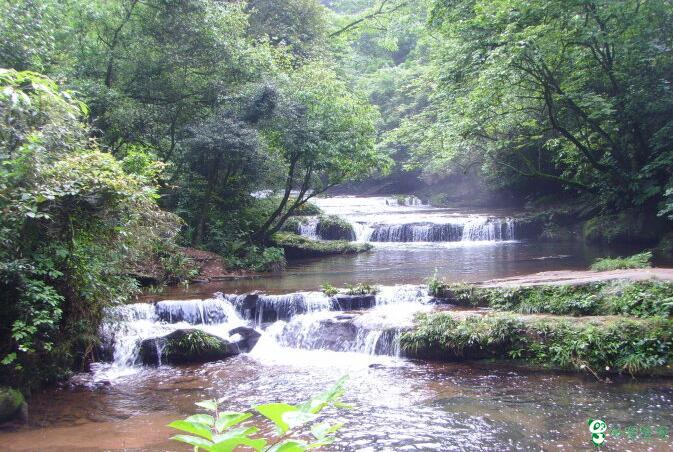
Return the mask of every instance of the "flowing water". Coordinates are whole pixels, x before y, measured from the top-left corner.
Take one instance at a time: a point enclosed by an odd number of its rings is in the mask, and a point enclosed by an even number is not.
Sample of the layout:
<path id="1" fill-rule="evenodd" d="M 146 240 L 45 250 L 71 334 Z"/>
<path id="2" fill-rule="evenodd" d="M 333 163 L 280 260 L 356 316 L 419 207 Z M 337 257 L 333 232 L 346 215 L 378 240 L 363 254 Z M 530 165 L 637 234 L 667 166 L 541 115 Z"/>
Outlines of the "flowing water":
<path id="1" fill-rule="evenodd" d="M 511 216 L 489 212 L 461 212 L 425 207 L 412 197 L 400 205 L 395 198 L 339 198 L 319 201 L 326 212 L 341 214 L 357 227 L 359 240 L 374 242 L 374 250 L 364 255 L 295 263 L 286 275 L 197 286 L 188 291 L 176 291 L 157 302 L 131 304 L 108 311 L 100 336 L 111 362 L 94 364 L 90 372 L 76 375 L 64 386 L 35 394 L 31 399 L 29 424 L 0 431 L 2 450 L 187 450 L 168 440 L 172 432 L 164 425 L 195 412 L 194 402 L 209 398 L 223 398 L 227 409 L 240 410 L 271 401 L 299 402 L 331 385 L 344 374 L 350 375 L 345 400 L 355 406 L 353 410 L 325 415 L 342 418 L 346 424 L 331 450 L 572 450 L 592 448 L 586 420 L 599 417 L 615 427 L 652 428 L 652 438 L 609 437 L 609 448 L 639 450 L 671 450 L 673 439 L 657 437 L 660 428 L 673 428 L 673 384 L 666 380 L 619 381 L 608 386 L 584 376 L 527 372 L 498 365 L 433 363 L 403 359 L 396 338 L 412 325 L 415 313 L 438 309 L 420 281 L 433 272 L 455 280 L 476 280 L 549 269 L 584 267 L 591 253 L 576 244 L 546 245 L 519 240 L 516 222 Z M 141 341 L 191 327 L 230 340 L 232 328 L 246 325 L 263 333 L 252 352 L 205 365 L 146 367 L 138 359 Z M 328 296 L 315 289 L 325 280 L 338 284 L 365 281 L 381 284 L 376 296 Z M 244 294 L 257 288 L 264 293 Z"/>

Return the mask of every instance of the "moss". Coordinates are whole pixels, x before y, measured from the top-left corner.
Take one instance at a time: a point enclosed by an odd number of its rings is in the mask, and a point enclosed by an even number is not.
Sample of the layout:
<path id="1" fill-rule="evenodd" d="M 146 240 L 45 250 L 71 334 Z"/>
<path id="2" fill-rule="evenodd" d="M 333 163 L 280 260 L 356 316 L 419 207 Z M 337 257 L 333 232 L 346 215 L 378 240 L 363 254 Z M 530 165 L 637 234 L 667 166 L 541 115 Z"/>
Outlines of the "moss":
<path id="1" fill-rule="evenodd" d="M 651 267 L 651 263 L 652 253 L 648 251 L 627 257 L 609 258 L 605 258 L 597 259 L 591 266 L 591 270 L 598 271 L 608 271 L 622 269 L 632 269 L 647 268 Z"/>
<path id="2" fill-rule="evenodd" d="M 25 401 L 23 395 L 17 390 L 7 387 L 0 387 L 0 422 L 4 422 L 13 419 L 18 413 Z"/>
<path id="3" fill-rule="evenodd" d="M 318 222 L 316 232 L 319 237 L 324 240 L 342 240 L 351 241 L 355 240 L 356 236 L 352 225 L 342 218 L 335 215 L 331 215 L 327 216 L 323 215 L 318 218 Z"/>
<path id="4" fill-rule="evenodd" d="M 665 371 L 673 359 L 673 321 L 664 319 L 630 319 L 619 317 L 585 318 L 570 321 L 561 317 L 525 316 L 506 313 L 495 313 L 462 317 L 449 312 L 420 315 L 417 319 L 415 329 L 403 334 L 400 339 L 400 344 L 405 353 L 411 356 L 450 360 L 462 360 L 492 358 L 521 361 L 541 367 L 579 371 L 587 370 L 595 374 L 610 373 L 648 374 L 657 371 Z"/>
<path id="5" fill-rule="evenodd" d="M 353 243 L 345 241 L 316 241 L 291 233 L 275 233 L 272 240 L 275 244 L 285 250 L 285 256 L 291 259 L 295 258 L 316 257 L 331 255 L 346 254 L 354 254 L 367 251 L 371 249 L 371 244 L 365 244 Z"/>
<path id="6" fill-rule="evenodd" d="M 485 288 L 469 285 L 434 283 L 429 286 L 432 295 L 457 305 L 489 307 L 501 311 L 510 311 L 523 314 L 542 313 L 579 316 L 606 315 L 628 315 L 638 317 L 673 316 L 673 283 L 668 282 L 650 281 L 631 282 L 627 281 L 612 281 L 580 285 L 557 285 L 509 288 Z"/>

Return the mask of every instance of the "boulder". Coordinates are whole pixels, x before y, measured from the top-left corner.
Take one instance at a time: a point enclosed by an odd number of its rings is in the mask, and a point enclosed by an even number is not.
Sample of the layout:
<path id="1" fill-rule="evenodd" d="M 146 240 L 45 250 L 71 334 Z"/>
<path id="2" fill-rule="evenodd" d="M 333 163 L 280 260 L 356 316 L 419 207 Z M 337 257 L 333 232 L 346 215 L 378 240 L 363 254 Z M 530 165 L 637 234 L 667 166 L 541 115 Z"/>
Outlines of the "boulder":
<path id="1" fill-rule="evenodd" d="M 340 217 L 332 215 L 328 216 L 319 216 L 316 232 L 319 237 L 324 240 L 337 240 L 354 241 L 356 238 L 352 225 Z"/>
<path id="2" fill-rule="evenodd" d="M 261 336 L 259 332 L 252 328 L 248 327 L 237 327 L 228 332 L 231 336 L 236 335 L 242 336 L 240 337 L 242 338 L 234 342 L 237 346 L 240 351 L 245 353 L 249 352 L 254 348 L 258 341 Z"/>
<path id="3" fill-rule="evenodd" d="M 221 360 L 241 353 L 240 345 L 197 329 L 179 329 L 165 336 L 143 340 L 141 344 L 139 358 L 142 363 L 148 365 L 175 364 L 201 363 Z"/>
<path id="4" fill-rule="evenodd" d="M 25 416 L 26 406 L 23 395 L 17 390 L 7 387 L 0 387 L 0 422 L 5 422 L 24 417 Z"/>

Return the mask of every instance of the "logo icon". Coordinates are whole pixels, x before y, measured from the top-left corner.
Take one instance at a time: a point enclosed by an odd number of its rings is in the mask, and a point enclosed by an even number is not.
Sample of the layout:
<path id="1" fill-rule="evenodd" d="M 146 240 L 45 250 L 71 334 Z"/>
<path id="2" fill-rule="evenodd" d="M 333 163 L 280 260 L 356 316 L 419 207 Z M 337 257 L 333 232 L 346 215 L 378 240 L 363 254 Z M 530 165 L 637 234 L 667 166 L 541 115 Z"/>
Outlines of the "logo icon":
<path id="1" fill-rule="evenodd" d="M 607 425 L 604 420 L 599 420 L 589 419 L 588 422 L 589 430 L 592 435 L 591 439 L 594 446 L 599 447 L 605 442 L 605 433 L 607 429 Z"/>

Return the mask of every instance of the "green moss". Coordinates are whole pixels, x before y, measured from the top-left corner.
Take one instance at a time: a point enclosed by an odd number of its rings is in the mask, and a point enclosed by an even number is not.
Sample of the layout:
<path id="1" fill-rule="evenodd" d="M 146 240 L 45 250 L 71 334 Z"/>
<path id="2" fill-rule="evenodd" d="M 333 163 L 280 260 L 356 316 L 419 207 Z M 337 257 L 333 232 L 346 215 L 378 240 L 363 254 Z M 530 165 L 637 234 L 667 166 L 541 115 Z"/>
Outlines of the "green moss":
<path id="1" fill-rule="evenodd" d="M 581 285 L 561 285 L 506 288 L 482 288 L 470 285 L 435 283 L 429 286 L 431 295 L 445 299 L 451 303 L 466 306 L 477 306 L 488 307 L 501 311 L 510 311 L 523 314 L 545 313 L 560 315 L 586 316 L 599 315 L 626 315 L 638 317 L 673 316 L 673 283 L 656 281 L 611 281 Z"/>
<path id="2" fill-rule="evenodd" d="M 320 215 L 324 212 L 318 206 L 310 202 L 306 202 L 306 203 L 300 206 L 294 210 L 293 215 L 298 216 L 315 216 Z M 292 198 L 288 204 L 290 204 L 293 202 Z"/>
<path id="3" fill-rule="evenodd" d="M 7 387 L 0 387 L 0 422 L 4 422 L 10 420 L 15 417 L 17 413 L 25 401 L 23 395 L 17 390 Z"/>
<path id="4" fill-rule="evenodd" d="M 291 233 L 275 233 L 272 240 L 275 244 L 285 250 L 285 257 L 290 258 L 317 257 L 321 256 L 343 254 L 354 254 L 367 251 L 371 249 L 371 244 L 365 244 L 353 243 L 345 241 L 316 241 Z"/>
<path id="5" fill-rule="evenodd" d="M 316 230 L 317 234 L 321 239 L 328 240 L 342 240 L 351 241 L 355 240 L 356 236 L 352 225 L 342 218 L 335 215 L 328 215 L 330 216 L 321 215 L 318 219 L 317 229 Z"/>
<path id="6" fill-rule="evenodd" d="M 651 263 L 652 253 L 648 251 L 642 253 L 636 254 L 628 257 L 606 258 L 597 259 L 591 266 L 591 270 L 598 271 L 608 271 L 622 269 L 632 269 L 647 268 L 651 267 Z"/>
<path id="7" fill-rule="evenodd" d="M 419 315 L 415 329 L 402 335 L 400 341 L 401 348 L 411 356 L 430 357 L 448 360 L 477 359 L 492 358 L 520 361 L 542 367 L 581 371 L 585 369 L 597 374 L 614 372 L 636 374 L 649 373 L 670 365 L 673 357 L 673 322 L 665 319 L 629 319 L 620 317 L 594 318 L 570 321 L 559 317 L 519 316 L 506 313 L 493 313 L 486 315 L 474 315 L 462 318 L 448 312 Z"/>

